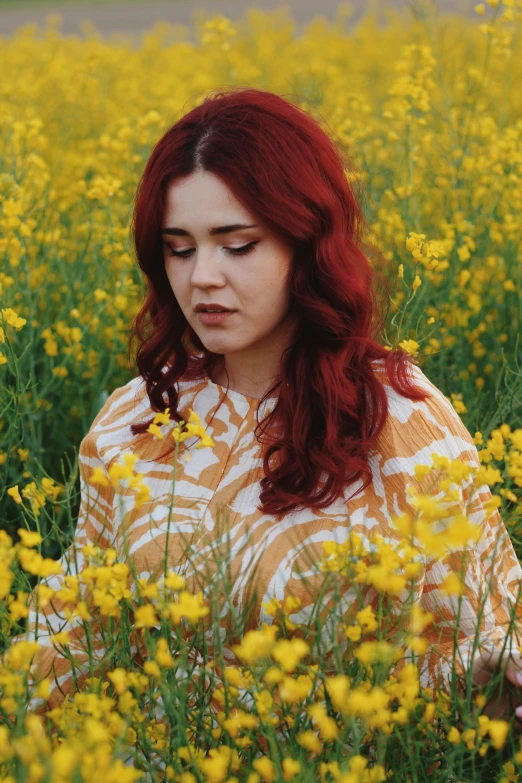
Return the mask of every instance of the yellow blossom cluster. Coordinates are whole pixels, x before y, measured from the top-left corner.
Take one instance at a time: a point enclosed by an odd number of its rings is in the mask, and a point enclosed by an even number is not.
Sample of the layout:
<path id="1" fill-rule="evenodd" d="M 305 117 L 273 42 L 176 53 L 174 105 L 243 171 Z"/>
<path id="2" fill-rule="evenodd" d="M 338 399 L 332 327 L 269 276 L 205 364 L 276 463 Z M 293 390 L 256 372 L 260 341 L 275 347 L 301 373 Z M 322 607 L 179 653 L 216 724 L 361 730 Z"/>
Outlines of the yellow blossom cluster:
<path id="1" fill-rule="evenodd" d="M 18 485 L 8 489 L 7 492 L 17 504 L 23 504 L 23 498 L 29 499 L 32 511 L 36 517 L 40 517 L 40 510 L 44 507 L 47 500 L 55 500 L 63 490 L 63 487 L 57 484 L 54 480 L 44 476 L 42 477 L 39 488 L 34 480 L 26 485 L 22 489 L 21 494 Z"/>
<path id="2" fill-rule="evenodd" d="M 171 431 L 172 437 L 176 444 L 181 443 L 194 436 L 200 439 L 194 448 L 198 449 L 215 446 L 214 442 L 206 432 L 197 414 L 191 409 L 189 409 L 190 413 L 188 422 L 181 421 L 174 426 Z M 167 425 L 171 424 L 170 415 L 170 409 L 167 407 L 163 413 L 158 413 L 154 416 L 153 423 L 149 425 L 147 431 L 151 433 L 156 439 L 161 440 L 165 437 L 159 425 Z M 185 461 L 189 461 L 190 457 L 188 452 L 185 457 Z"/>
<path id="3" fill-rule="evenodd" d="M 136 780 L 138 771 L 122 764 L 115 747 L 132 750 L 144 743 L 169 781 L 195 780 L 196 769 L 205 781 L 250 780 L 297 780 L 302 768 L 304 751 L 309 763 L 316 763 L 320 779 L 350 782 L 386 780 L 385 767 L 356 752 L 338 761 L 331 756 L 338 743 L 346 743 L 355 724 L 360 726 L 366 742 L 378 735 L 391 738 L 398 729 L 419 720 L 420 736 L 427 738 L 436 716 L 447 724 L 447 743 L 485 756 L 490 748 L 502 749 L 508 740 L 508 722 L 481 714 L 484 698 L 478 696 L 472 726 L 451 725 L 445 701 L 433 702 L 420 685 L 417 663 L 404 661 L 407 650 L 423 655 L 428 649 L 423 632 L 437 618 L 414 603 L 409 610 L 401 638 L 389 642 L 380 633 L 389 618 L 369 604 L 355 613 L 355 623 L 340 622 L 345 637 L 352 643 L 352 674 L 325 672 L 320 660 L 314 660 L 312 645 L 299 635 L 284 637 L 279 632 L 303 631 L 303 626 L 288 620 L 301 601 L 290 595 L 283 602 L 273 599 L 264 605 L 266 614 L 278 622 L 243 632 L 239 644 L 231 646 L 239 665 L 226 665 L 220 679 L 211 660 L 205 668 L 215 682 L 209 693 L 215 712 L 185 715 L 187 741 L 170 750 L 180 711 L 172 702 L 176 723 L 156 715 L 152 706 L 160 699 L 170 716 L 170 699 L 184 681 L 175 679 L 187 664 L 194 638 L 184 630 L 176 637 L 171 634 L 185 617 L 193 627 L 210 612 L 201 595 L 189 592 L 185 578 L 175 571 L 167 571 L 160 582 L 134 578 L 127 564 L 119 562 L 116 550 L 87 544 L 82 550 L 84 562 L 79 574 L 65 574 L 57 590 L 41 581 L 34 592 L 42 609 L 58 601 L 65 620 L 103 626 L 121 664 L 105 672 L 104 680 L 91 675 L 69 700 L 46 711 L 56 733 L 47 733 L 37 714 L 28 716 L 21 736 L 3 727 L 0 764 L 27 763 L 35 781 L 44 765 L 70 782 L 77 773 L 86 781 L 97 763 L 109 780 Z M 368 544 L 353 530 L 344 543 L 324 542 L 325 557 L 318 570 L 376 588 L 379 595 L 394 597 L 418 572 L 418 549 L 409 541 L 410 529 L 394 548 L 377 535 L 369 538 Z M 27 696 L 25 679 L 42 650 L 37 641 L 20 640 L 10 646 L 0 666 L 0 709 L 14 716 Z M 8 588 L 16 577 L 16 567 L 45 576 L 62 572 L 58 563 L 35 559 L 43 538 L 38 532 L 19 529 L 20 542 L 16 546 L 4 532 L 1 539 L 0 558 L 12 575 Z M 433 456 L 433 466 L 418 466 L 418 479 L 436 477 L 446 496 L 455 500 L 457 487 L 471 478 L 470 466 Z M 452 517 L 441 506 L 430 504 L 428 495 L 412 494 L 417 503 L 415 518 L 432 525 Z M 292 751 L 274 757 L 258 738 L 273 730 L 282 738 L 286 729 L 294 732 Z M 122 637 L 110 636 L 110 622 L 127 623 L 132 615 L 130 645 L 137 645 L 141 658 L 125 658 Z M 67 629 L 53 633 L 49 638 L 58 654 L 67 655 L 74 651 L 74 638 Z M 26 618 L 29 594 L 19 591 L 5 606 L 14 619 Z M 33 696 L 49 701 L 53 676 L 35 681 Z M 217 744 L 206 751 L 197 745 L 202 729 Z M 438 557 L 439 547 L 429 549 L 430 538 L 420 536 L 423 547 Z M 264 748 L 247 761 L 244 754 Z M 513 759 L 522 763 L 522 749 Z"/>
<path id="4" fill-rule="evenodd" d="M 138 455 L 126 451 L 122 456 L 121 461 L 111 465 L 106 473 L 102 467 L 94 467 L 90 476 L 90 483 L 105 486 L 111 485 L 116 489 L 120 488 L 136 490 L 135 501 L 135 507 L 138 508 L 150 499 L 150 487 L 143 482 L 144 474 L 135 472 L 134 467 L 138 459 Z M 206 432 L 199 417 L 194 411 L 190 409 L 190 416 L 188 422 L 179 422 L 172 430 L 172 437 L 176 444 L 181 443 L 194 436 L 200 439 L 194 448 L 199 449 L 214 446 L 214 442 Z M 157 413 L 148 430 L 156 439 L 161 440 L 164 436 L 159 425 L 166 425 L 170 423 L 168 407 L 163 413 Z M 186 453 L 186 460 L 190 459 L 190 454 Z M 177 456 L 177 447 L 175 452 Z"/>

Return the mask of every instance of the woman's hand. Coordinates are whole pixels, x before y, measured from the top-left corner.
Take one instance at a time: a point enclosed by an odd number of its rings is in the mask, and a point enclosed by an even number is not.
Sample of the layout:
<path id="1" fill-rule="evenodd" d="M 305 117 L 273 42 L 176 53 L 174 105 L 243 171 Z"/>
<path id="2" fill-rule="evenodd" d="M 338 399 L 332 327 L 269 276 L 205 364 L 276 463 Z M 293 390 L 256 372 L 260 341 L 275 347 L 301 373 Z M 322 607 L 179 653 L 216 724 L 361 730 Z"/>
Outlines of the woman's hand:
<path id="1" fill-rule="evenodd" d="M 493 673 L 497 666 L 504 671 L 504 679 L 520 690 L 520 700 L 522 705 L 522 657 L 518 649 L 500 651 L 492 646 L 482 650 L 474 660 L 472 666 L 472 680 L 474 685 L 485 686 L 491 678 Z M 509 687 L 507 683 L 500 681 L 495 688 L 484 708 L 483 713 L 493 719 L 511 720 L 510 708 Z M 522 734 L 522 706 L 515 708 L 516 719 L 513 725 L 513 730 L 517 736 Z"/>

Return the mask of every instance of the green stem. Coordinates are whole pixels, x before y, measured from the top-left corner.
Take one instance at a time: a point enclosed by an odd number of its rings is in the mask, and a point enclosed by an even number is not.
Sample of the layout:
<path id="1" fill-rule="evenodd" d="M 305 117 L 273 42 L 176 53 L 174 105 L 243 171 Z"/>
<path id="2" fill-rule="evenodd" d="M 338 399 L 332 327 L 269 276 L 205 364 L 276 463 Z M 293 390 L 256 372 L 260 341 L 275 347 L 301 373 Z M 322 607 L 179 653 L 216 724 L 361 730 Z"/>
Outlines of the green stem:
<path id="1" fill-rule="evenodd" d="M 175 444 L 175 449 L 173 465 L 173 474 L 174 472 L 169 508 L 169 512 L 167 526 L 164 561 L 164 578 L 166 578 L 168 569 L 169 539 L 170 539 L 170 528 L 174 499 L 176 482 L 177 468 L 177 462 L 179 447 L 179 440 L 177 440 Z M 180 424 L 184 424 L 183 420 Z"/>

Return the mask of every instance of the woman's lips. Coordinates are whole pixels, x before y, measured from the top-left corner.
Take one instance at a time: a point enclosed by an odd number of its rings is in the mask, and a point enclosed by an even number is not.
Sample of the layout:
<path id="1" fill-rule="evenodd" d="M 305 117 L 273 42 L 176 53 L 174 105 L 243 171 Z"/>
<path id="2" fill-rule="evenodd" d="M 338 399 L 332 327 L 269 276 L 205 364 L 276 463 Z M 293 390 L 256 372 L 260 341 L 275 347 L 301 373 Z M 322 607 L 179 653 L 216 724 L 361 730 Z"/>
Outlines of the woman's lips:
<path id="1" fill-rule="evenodd" d="M 213 326 L 221 325 L 226 321 L 228 317 L 235 313 L 236 311 L 227 310 L 229 311 L 215 312 L 209 312 L 199 311 L 198 316 L 200 320 L 204 325 Z"/>

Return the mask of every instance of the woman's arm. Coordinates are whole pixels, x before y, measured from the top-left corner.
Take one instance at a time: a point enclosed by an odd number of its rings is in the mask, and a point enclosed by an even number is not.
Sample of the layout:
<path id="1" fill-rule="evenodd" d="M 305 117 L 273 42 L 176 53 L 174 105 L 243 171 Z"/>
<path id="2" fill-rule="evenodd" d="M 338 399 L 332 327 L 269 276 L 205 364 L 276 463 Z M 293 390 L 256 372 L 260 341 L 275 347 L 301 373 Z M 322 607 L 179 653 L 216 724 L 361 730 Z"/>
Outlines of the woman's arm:
<path id="1" fill-rule="evenodd" d="M 12 639 L 11 646 L 20 640 L 36 641 L 40 644 L 32 663 L 30 675 L 34 683 L 48 677 L 51 683 L 47 706 L 51 708 L 62 702 L 66 694 L 75 690 L 75 677 L 83 679 L 91 675 L 92 669 L 89 659 L 95 663 L 103 661 L 104 647 L 100 626 L 95 622 L 76 615 L 67 620 L 63 610 L 73 609 L 77 601 L 64 601 L 60 595 L 53 597 L 45 606 L 38 606 L 37 590 L 33 590 L 30 600 L 26 632 Z M 98 437 L 97 426 L 103 417 L 109 413 L 112 404 L 120 389 L 110 396 L 97 416 L 79 448 L 79 463 L 81 494 L 80 510 L 73 543 L 60 559 L 62 573 L 39 581 L 58 592 L 75 584 L 68 577 L 77 578 L 87 563 L 83 548 L 89 545 L 103 550 L 110 546 L 114 535 L 114 489 L 110 481 L 106 486 L 92 482 L 93 471 L 107 473 L 97 446 Z M 71 659 L 61 653 L 60 648 L 51 641 L 51 636 L 66 630 L 71 640 L 67 647 Z M 41 700 L 36 698 L 30 706 L 39 712 L 47 708 Z M 88 601 L 79 613 L 87 617 L 91 615 Z"/>

